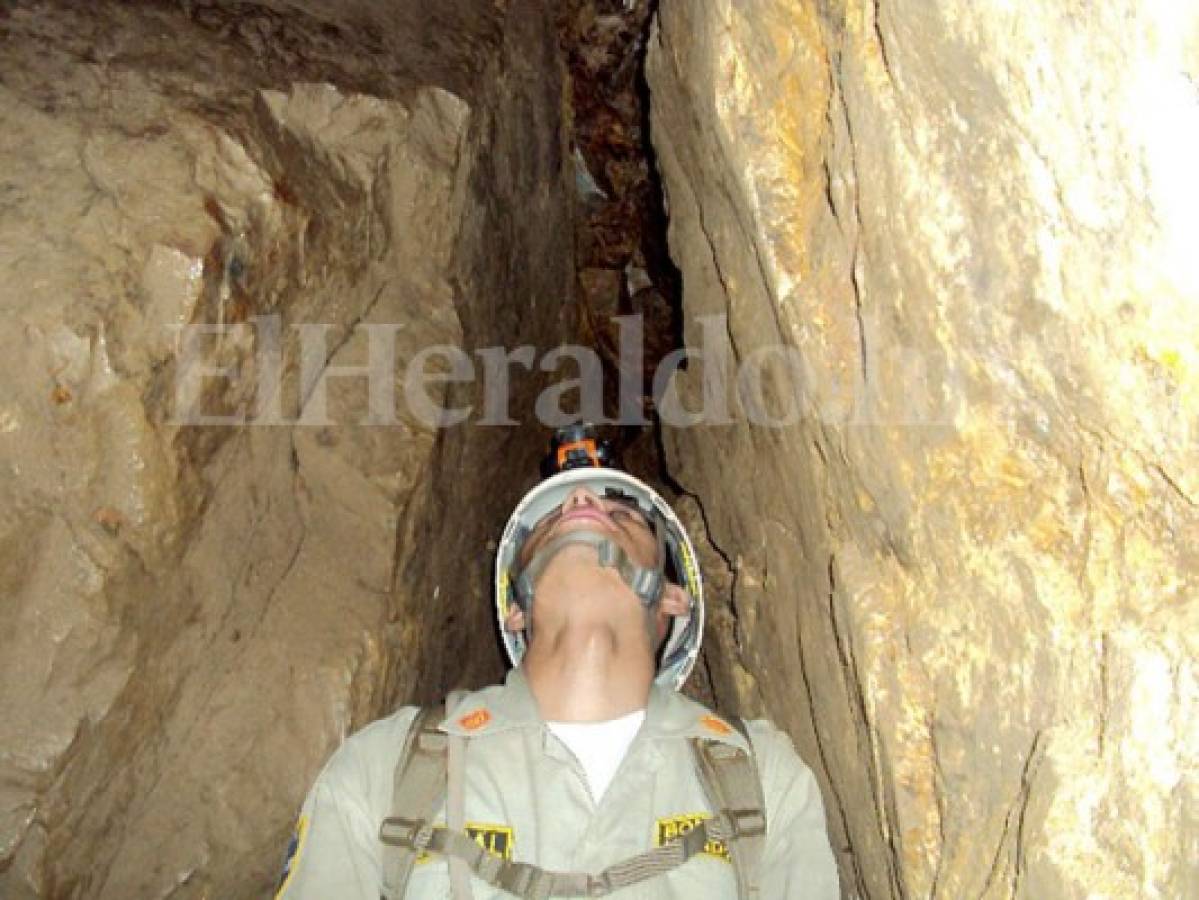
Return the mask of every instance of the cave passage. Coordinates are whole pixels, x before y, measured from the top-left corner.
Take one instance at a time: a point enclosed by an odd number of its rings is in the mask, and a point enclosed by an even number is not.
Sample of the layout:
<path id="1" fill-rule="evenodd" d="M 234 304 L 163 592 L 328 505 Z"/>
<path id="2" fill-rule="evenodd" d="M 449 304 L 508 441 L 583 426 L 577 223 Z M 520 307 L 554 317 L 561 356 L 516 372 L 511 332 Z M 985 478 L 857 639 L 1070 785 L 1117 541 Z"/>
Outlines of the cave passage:
<path id="1" fill-rule="evenodd" d="M 696 544 L 709 596 L 703 657 L 687 690 L 726 713 L 774 720 L 818 775 L 846 898 L 1168 898 L 1199 895 L 1195 645 L 1199 528 L 1199 284 L 1191 239 L 1199 228 L 1199 4 L 1080 11 L 1058 0 L 1011 4 L 913 0 L 362 0 L 333 4 L 309 0 L 14 0 L 0 5 L 0 784 L 0 895 L 4 898 L 268 897 L 301 798 L 338 742 L 388 711 L 503 677 L 491 606 L 491 565 L 500 526 L 537 474 L 553 411 L 599 418 L 630 469 L 668 495 Z"/>

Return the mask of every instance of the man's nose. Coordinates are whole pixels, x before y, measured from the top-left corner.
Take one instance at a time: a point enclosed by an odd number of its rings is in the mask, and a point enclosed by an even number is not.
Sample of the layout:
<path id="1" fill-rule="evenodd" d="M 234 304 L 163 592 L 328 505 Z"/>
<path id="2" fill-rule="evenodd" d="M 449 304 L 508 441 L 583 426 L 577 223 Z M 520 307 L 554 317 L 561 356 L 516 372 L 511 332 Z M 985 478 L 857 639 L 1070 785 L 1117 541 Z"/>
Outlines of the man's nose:
<path id="1" fill-rule="evenodd" d="M 567 496 L 563 503 L 562 510 L 566 512 L 576 508 L 591 506 L 602 510 L 602 503 L 598 495 L 586 487 L 576 487 Z"/>

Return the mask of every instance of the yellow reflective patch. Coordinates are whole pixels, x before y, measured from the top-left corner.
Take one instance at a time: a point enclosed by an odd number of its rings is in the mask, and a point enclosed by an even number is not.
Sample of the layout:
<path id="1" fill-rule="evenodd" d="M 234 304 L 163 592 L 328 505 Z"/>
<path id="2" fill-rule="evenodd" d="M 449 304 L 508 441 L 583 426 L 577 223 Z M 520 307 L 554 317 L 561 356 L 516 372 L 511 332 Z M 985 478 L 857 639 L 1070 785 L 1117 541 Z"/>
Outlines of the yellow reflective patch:
<path id="1" fill-rule="evenodd" d="M 689 832 L 701 822 L 710 819 L 712 815 L 705 813 L 684 814 L 658 819 L 655 826 L 654 845 L 659 848 L 672 840 Z M 729 852 L 725 842 L 710 839 L 705 845 L 702 853 L 731 863 Z"/>
<path id="2" fill-rule="evenodd" d="M 696 588 L 699 582 L 698 571 L 694 559 L 689 552 L 685 543 L 680 543 L 679 548 L 682 557 L 687 590 L 693 599 L 696 595 Z"/>
<path id="3" fill-rule="evenodd" d="M 465 832 L 491 855 L 506 860 L 511 860 L 514 846 L 514 829 L 505 825 L 467 822 L 464 827 Z M 416 866 L 433 860 L 433 854 L 421 852 L 415 860 Z M 444 830 L 445 826 L 437 825 L 434 830 Z"/>
<path id="4" fill-rule="evenodd" d="M 514 831 L 510 826 L 473 823 L 468 822 L 464 825 L 466 832 L 482 847 L 490 854 L 505 860 L 511 860 L 514 842 Z"/>
<path id="5" fill-rule="evenodd" d="M 284 894 L 298 865 L 303 850 L 309 822 L 307 815 L 301 815 L 298 820 L 292 837 L 287 848 L 284 866 L 274 898 L 274 900 L 279 900 Z"/>
<path id="6" fill-rule="evenodd" d="M 510 578 L 508 569 L 501 570 L 498 589 L 498 595 L 500 599 L 500 616 L 501 624 L 508 614 L 510 606 L 509 589 Z"/>

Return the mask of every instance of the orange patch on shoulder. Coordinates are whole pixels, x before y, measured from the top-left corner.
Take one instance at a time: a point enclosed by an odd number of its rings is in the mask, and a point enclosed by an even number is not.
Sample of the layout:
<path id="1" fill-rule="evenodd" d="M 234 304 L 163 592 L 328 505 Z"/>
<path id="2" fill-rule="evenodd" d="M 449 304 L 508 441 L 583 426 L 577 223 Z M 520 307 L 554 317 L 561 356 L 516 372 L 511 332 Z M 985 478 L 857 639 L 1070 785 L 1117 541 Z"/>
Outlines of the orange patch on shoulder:
<path id="1" fill-rule="evenodd" d="M 463 729 L 467 731 L 472 731 L 477 730 L 490 722 L 492 717 L 489 711 L 484 708 L 479 708 L 464 715 L 458 719 L 458 725 Z"/>
<path id="2" fill-rule="evenodd" d="M 721 735 L 729 735 L 732 731 L 732 727 L 722 719 L 713 715 L 705 715 L 700 721 L 703 726 L 712 732 Z"/>

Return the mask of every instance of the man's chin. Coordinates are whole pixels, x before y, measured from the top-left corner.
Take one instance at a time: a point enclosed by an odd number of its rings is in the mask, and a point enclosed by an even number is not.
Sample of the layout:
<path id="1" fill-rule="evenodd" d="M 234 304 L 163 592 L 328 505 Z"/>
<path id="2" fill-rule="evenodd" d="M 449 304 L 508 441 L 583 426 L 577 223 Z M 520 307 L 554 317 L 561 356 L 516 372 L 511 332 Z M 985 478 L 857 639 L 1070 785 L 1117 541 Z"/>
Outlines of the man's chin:
<path id="1" fill-rule="evenodd" d="M 605 604 L 627 600 L 636 603 L 636 597 L 615 568 L 599 565 L 596 549 L 583 545 L 571 545 L 559 551 L 543 572 L 537 584 L 537 594 L 547 593 L 569 597 L 572 603 L 581 598 L 602 598 Z"/>

